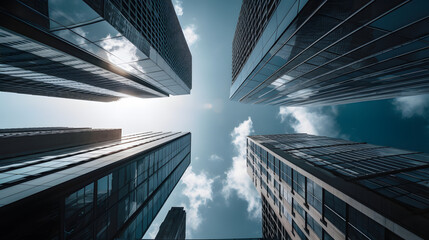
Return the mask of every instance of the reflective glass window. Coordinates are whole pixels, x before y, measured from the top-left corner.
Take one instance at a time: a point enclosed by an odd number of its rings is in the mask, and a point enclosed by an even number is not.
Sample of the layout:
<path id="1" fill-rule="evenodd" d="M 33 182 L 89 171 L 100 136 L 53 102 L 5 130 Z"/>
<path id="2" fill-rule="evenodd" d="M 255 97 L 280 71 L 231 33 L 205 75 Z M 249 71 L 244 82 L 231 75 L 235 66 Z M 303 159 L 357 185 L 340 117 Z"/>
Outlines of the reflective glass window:
<path id="1" fill-rule="evenodd" d="M 54 22 L 51 21 L 51 28 L 55 28 L 59 26 L 67 26 L 74 25 L 80 23 L 84 23 L 96 19 L 100 19 L 100 16 L 90 7 L 82 0 L 70 0 L 64 1 L 48 0 L 49 11 L 49 15 L 50 19 L 54 20 Z"/>
<path id="2" fill-rule="evenodd" d="M 305 177 L 301 174 L 296 171 L 293 171 L 293 189 L 303 198 L 305 198 Z"/>
<path id="3" fill-rule="evenodd" d="M 293 203 L 293 208 L 304 220 L 305 218 L 305 213 L 304 209 L 300 206 L 298 202 L 294 200 Z"/>
<path id="4" fill-rule="evenodd" d="M 322 239 L 322 233 L 323 229 L 322 228 L 318 222 L 312 218 L 310 214 L 306 213 L 307 219 L 306 217 L 307 224 L 313 231 L 317 235 L 319 239 Z"/>
<path id="5" fill-rule="evenodd" d="M 299 237 L 301 240 L 305 240 L 307 239 L 304 233 L 303 232 L 298 226 L 295 222 L 294 220 L 292 223 L 292 225 L 293 229 Z"/>
<path id="6" fill-rule="evenodd" d="M 94 184 L 92 183 L 84 187 L 71 194 L 65 198 L 65 212 L 64 231 L 64 235 L 66 239 L 68 239 L 79 234 L 81 234 L 86 231 L 87 227 L 90 223 L 91 218 L 92 214 L 92 204 L 94 196 Z"/>
<path id="7" fill-rule="evenodd" d="M 63 29 L 65 30 L 61 30 L 52 32 L 52 33 L 61 38 L 71 43 L 76 45 L 89 44 L 89 40 L 88 42 L 82 35 L 78 34 L 75 32 L 68 29 Z"/>
<path id="8" fill-rule="evenodd" d="M 324 199 L 324 210 L 325 218 L 329 220 L 332 224 L 336 226 L 336 228 L 345 233 L 345 229 L 346 225 L 345 221 L 346 211 L 346 203 L 341 200 L 329 192 L 325 190 Z"/>
<path id="9" fill-rule="evenodd" d="M 384 235 L 385 231 L 384 227 L 379 224 L 360 212 L 353 208 L 354 207 L 349 207 L 349 213 L 348 218 L 349 222 L 348 229 L 348 239 L 385 239 Z"/>
<path id="10" fill-rule="evenodd" d="M 313 207 L 320 213 L 322 212 L 322 188 L 317 184 L 310 179 L 307 178 L 307 202 Z"/>
<path id="11" fill-rule="evenodd" d="M 281 172 L 281 176 L 282 180 L 286 182 L 290 187 L 291 185 L 292 169 L 286 164 L 281 161 L 280 160 Z"/>

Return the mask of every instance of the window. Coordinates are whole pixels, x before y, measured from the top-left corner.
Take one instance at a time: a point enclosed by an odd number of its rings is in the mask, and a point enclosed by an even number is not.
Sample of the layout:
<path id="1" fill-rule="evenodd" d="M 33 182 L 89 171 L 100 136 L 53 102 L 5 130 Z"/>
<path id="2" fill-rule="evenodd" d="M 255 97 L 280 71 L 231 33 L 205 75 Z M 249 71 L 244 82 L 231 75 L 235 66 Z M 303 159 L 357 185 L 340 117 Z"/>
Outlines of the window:
<path id="1" fill-rule="evenodd" d="M 100 214 L 101 213 L 107 209 L 108 205 L 108 200 L 112 193 L 112 173 L 108 175 L 101 178 L 97 181 L 97 210 Z"/>
<path id="2" fill-rule="evenodd" d="M 274 160 L 275 166 L 273 167 L 275 167 L 274 171 L 277 176 L 280 177 L 280 163 L 279 159 L 275 158 L 274 157 L 275 162 Z"/>
<path id="3" fill-rule="evenodd" d="M 280 161 L 281 179 L 286 182 L 290 187 L 291 185 L 291 170 L 292 170 L 289 166 L 284 163 Z"/>
<path id="4" fill-rule="evenodd" d="M 293 208 L 297 213 L 298 211 L 299 216 L 300 214 L 302 218 L 305 219 L 305 212 L 303 208 L 298 204 L 296 200 L 294 200 L 293 203 Z"/>
<path id="5" fill-rule="evenodd" d="M 303 232 L 298 226 L 295 222 L 296 221 L 292 221 L 292 225 L 293 229 L 297 234 L 300 238 L 301 240 L 305 240 L 307 239 L 304 233 Z"/>
<path id="6" fill-rule="evenodd" d="M 352 207 L 349 207 L 349 213 L 348 218 L 349 222 L 348 229 L 348 239 L 385 239 L 384 232 L 384 227 L 379 224 L 363 214 Z"/>
<path id="7" fill-rule="evenodd" d="M 289 204 L 290 206 L 292 203 L 292 195 L 289 191 L 284 188 L 282 188 L 283 199 L 284 197 Z"/>
<path id="8" fill-rule="evenodd" d="M 103 216 L 98 218 L 96 222 L 96 239 L 99 240 L 107 240 L 107 230 L 110 225 L 110 219 L 108 214 L 106 213 L 105 212 Z"/>
<path id="9" fill-rule="evenodd" d="M 94 197 L 94 183 L 91 183 L 66 197 L 65 200 L 65 216 L 64 233 L 65 239 L 72 238 L 77 233 L 82 234 L 91 222 L 92 214 L 92 205 Z"/>
<path id="10" fill-rule="evenodd" d="M 296 171 L 293 171 L 293 189 L 303 198 L 305 198 L 305 184 L 306 178 L 301 174 Z"/>
<path id="11" fill-rule="evenodd" d="M 322 213 L 322 188 L 317 184 L 311 180 L 307 178 L 307 202 L 313 207 L 320 213 Z"/>
<path id="12" fill-rule="evenodd" d="M 318 223 L 318 222 L 313 219 L 307 212 L 306 214 L 307 219 L 306 217 L 307 224 L 313 231 L 318 237 L 320 239 L 322 239 L 322 233 L 323 229 L 322 228 Z"/>
<path id="13" fill-rule="evenodd" d="M 329 192 L 325 190 L 324 199 L 324 213 L 326 218 L 342 232 L 345 233 L 346 221 L 345 223 L 346 209 L 346 203 L 341 200 Z"/>
<path id="14" fill-rule="evenodd" d="M 329 235 L 326 231 L 323 231 L 323 240 L 334 240 L 334 238 Z"/>
<path id="15" fill-rule="evenodd" d="M 268 154 L 268 164 L 269 170 L 270 168 L 273 172 L 274 170 L 274 157 L 270 154 Z"/>

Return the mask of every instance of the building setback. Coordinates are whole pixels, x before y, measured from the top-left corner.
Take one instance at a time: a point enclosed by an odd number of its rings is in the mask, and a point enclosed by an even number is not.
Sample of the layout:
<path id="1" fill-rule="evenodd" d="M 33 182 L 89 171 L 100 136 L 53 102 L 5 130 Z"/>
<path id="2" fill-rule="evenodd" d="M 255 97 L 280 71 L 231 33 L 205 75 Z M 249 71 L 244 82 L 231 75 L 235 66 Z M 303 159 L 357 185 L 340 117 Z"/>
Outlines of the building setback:
<path id="1" fill-rule="evenodd" d="M 144 98 L 163 97 L 174 95 L 189 94 L 192 87 L 192 58 L 171 1 L 146 0 L 142 1 L 104 0 L 85 0 L 63 1 L 39 0 L 12 0 L 0 2 L 0 91 L 69 98 L 99 101 L 113 101 L 128 95 Z"/>
<path id="2" fill-rule="evenodd" d="M 162 223 L 156 236 L 155 239 L 185 239 L 186 237 L 186 213 L 183 207 L 172 207 L 169 211 L 167 215 Z"/>
<path id="3" fill-rule="evenodd" d="M 0 148 L 0 159 L 10 158 L 18 156 L 58 149 L 82 145 L 118 139 L 121 139 L 121 129 L 103 129 L 81 128 L 51 127 L 49 128 L 27 128 L 5 129 L 0 129 L 0 146 L 8 146 Z"/>
<path id="4" fill-rule="evenodd" d="M 117 138 L 113 140 L 60 149 L 1 160 L 0 167 L 0 239 L 141 239 L 190 163 L 191 133 L 147 132 Z M 82 134 L 82 142 L 88 135 Z M 112 134 L 117 130 L 111 130 Z"/>
<path id="5" fill-rule="evenodd" d="M 258 1 L 244 0 L 241 9 L 232 46 L 232 81 L 229 99 L 246 103 L 293 106 L 312 105 L 332 105 L 429 93 L 429 37 L 429 2 L 422 0 L 384 0 L 380 1 L 364 0 L 337 1 L 277 0 Z"/>
<path id="6" fill-rule="evenodd" d="M 283 134 L 281 135 L 271 135 L 249 136 L 247 140 L 247 170 L 262 199 L 262 210 L 263 238 L 274 239 L 428 239 L 429 210 L 429 154 L 403 150 L 346 140 L 302 134 Z"/>

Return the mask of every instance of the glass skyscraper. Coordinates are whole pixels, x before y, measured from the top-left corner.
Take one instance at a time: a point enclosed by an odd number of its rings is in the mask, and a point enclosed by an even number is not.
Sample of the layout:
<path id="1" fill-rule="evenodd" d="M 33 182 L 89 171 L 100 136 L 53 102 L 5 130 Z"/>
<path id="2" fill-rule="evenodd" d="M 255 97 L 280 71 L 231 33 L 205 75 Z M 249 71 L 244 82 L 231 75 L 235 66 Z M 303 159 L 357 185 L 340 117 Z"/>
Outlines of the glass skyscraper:
<path id="1" fill-rule="evenodd" d="M 141 1 L 100 0 L 12 0 L 0 2 L 0 91 L 99 101 L 113 101 L 128 95 L 145 98 L 160 97 L 175 95 L 189 94 L 192 87 L 192 58 L 171 1 L 145 0 Z"/>
<path id="2" fill-rule="evenodd" d="M 130 135 L 112 140 L 53 150 L 0 160 L 0 239 L 141 239 L 144 234 L 190 163 L 191 133 L 153 132 Z"/>
<path id="3" fill-rule="evenodd" d="M 183 207 L 172 207 L 169 211 L 167 215 L 162 223 L 159 228 L 159 230 L 155 238 L 156 239 L 171 239 L 169 240 L 176 239 L 186 239 L 186 213 Z"/>
<path id="4" fill-rule="evenodd" d="M 247 170 L 262 199 L 263 238 L 271 239 L 429 239 L 427 228 L 429 224 L 429 154 L 384 147 L 360 142 L 353 142 L 339 139 L 301 134 L 284 134 L 280 135 L 271 135 L 249 136 L 247 140 Z"/>
<path id="5" fill-rule="evenodd" d="M 278 0 L 260 1 L 244 0 L 241 9 L 232 46 L 232 82 L 230 92 L 230 99 L 244 103 L 292 106 L 340 104 L 429 93 L 429 70 L 428 66 L 429 48 L 429 2 L 424 0 L 383 0 L 379 1 L 363 0 L 338 1 Z"/>

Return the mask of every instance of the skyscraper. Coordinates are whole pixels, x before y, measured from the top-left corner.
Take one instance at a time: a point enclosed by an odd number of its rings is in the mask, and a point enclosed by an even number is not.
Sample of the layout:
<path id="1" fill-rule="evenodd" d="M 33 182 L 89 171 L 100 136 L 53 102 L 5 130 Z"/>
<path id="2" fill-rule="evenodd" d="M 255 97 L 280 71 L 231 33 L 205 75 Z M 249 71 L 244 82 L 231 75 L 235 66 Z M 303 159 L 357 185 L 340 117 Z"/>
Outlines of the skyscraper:
<path id="1" fill-rule="evenodd" d="M 140 239 L 144 234 L 190 163 L 191 137 L 190 133 L 174 133 L 148 132 L 126 136 L 113 140 L 65 148 L 13 158 L 0 160 L 0 239 Z M 74 136 L 84 141 L 86 135 Z"/>
<path id="2" fill-rule="evenodd" d="M 233 42 L 232 59 L 232 82 L 230 92 L 230 99 L 246 103 L 295 106 L 308 105 L 325 105 L 340 104 L 429 93 L 429 71 L 428 66 L 429 48 L 429 11 L 429 2 L 422 0 L 391 0 L 373 1 L 366 0 L 334 1 L 280 0 L 258 1 L 244 0 L 240 13 Z"/>
<path id="3" fill-rule="evenodd" d="M 247 140 L 247 171 L 261 196 L 263 205 L 263 238 L 285 239 L 428 239 L 429 209 L 429 154 L 384 147 L 360 142 L 354 142 L 338 139 L 301 134 L 285 134 L 281 135 L 249 136 Z"/>
<path id="4" fill-rule="evenodd" d="M 185 239 L 186 237 L 186 213 L 183 207 L 172 207 L 169 211 L 167 215 L 164 220 L 160 226 L 159 231 L 156 236 L 155 239 Z"/>
<path id="5" fill-rule="evenodd" d="M 145 98 L 162 97 L 173 95 L 189 94 L 192 87 L 192 62 L 191 55 L 171 1 L 158 1 L 154 0 L 140 1 L 106 0 L 12 0 L 0 2 L 0 91 L 99 101 L 113 101 L 128 95 Z"/>

